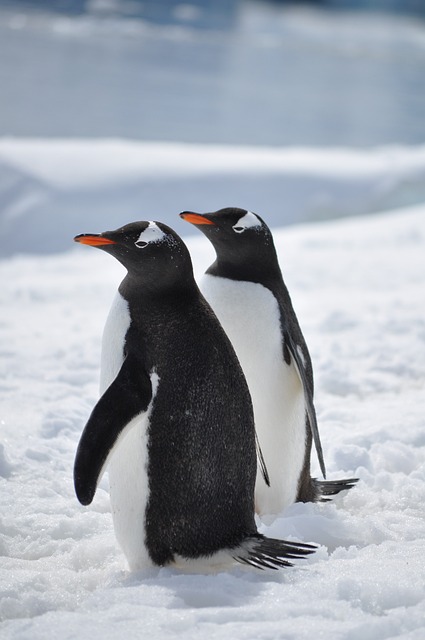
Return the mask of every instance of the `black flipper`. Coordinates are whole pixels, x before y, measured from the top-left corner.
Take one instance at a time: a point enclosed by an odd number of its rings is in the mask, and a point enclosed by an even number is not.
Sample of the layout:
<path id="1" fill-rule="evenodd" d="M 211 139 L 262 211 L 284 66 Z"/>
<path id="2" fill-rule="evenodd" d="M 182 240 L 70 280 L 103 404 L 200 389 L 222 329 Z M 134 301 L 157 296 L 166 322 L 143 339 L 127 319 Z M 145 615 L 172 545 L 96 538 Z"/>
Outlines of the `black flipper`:
<path id="1" fill-rule="evenodd" d="M 355 486 L 359 479 L 357 478 L 349 478 L 333 481 L 318 481 L 317 479 L 313 479 L 314 486 L 316 487 L 318 495 L 318 500 L 322 502 L 327 502 L 331 500 L 330 496 L 334 496 L 343 491 L 349 490 Z"/>
<path id="2" fill-rule="evenodd" d="M 256 568 L 263 569 L 267 568 L 276 570 L 282 567 L 288 567 L 293 566 L 292 560 L 305 558 L 318 548 L 314 545 L 297 542 L 293 542 L 266 537 L 260 534 L 255 534 L 242 543 L 241 545 L 232 551 L 232 555 L 235 560 L 241 563 L 249 565 Z"/>
<path id="3" fill-rule="evenodd" d="M 262 474 L 265 482 L 268 487 L 270 487 L 270 480 L 267 468 L 262 451 L 260 445 L 258 438 L 257 433 L 255 434 L 256 438 L 256 444 L 257 456 L 261 471 Z"/>
<path id="4" fill-rule="evenodd" d="M 133 418 L 145 411 L 148 407 L 152 397 L 152 387 L 150 377 L 141 364 L 128 354 L 117 376 L 96 404 L 84 429 L 78 447 L 74 467 L 74 484 L 77 498 L 85 506 L 92 502 L 101 474 L 105 467 L 108 457 L 120 435 Z"/>
<path id="5" fill-rule="evenodd" d="M 305 367 L 300 354 L 298 350 L 292 341 L 287 331 L 284 336 L 285 343 L 295 363 L 301 381 L 303 386 L 308 420 L 313 438 L 318 457 L 320 468 L 324 478 L 326 478 L 326 470 L 323 456 L 323 452 L 319 434 L 315 410 L 313 402 L 313 397 L 312 392 L 308 383 Z"/>

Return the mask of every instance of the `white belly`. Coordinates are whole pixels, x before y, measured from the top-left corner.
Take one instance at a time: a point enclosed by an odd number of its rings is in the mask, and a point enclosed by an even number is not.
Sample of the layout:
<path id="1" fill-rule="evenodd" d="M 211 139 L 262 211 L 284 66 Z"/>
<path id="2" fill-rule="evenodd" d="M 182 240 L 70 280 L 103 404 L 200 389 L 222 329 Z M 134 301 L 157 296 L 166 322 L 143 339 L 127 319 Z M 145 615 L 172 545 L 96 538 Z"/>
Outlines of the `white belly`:
<path id="1" fill-rule="evenodd" d="M 109 472 L 110 496 L 115 535 L 127 559 L 130 569 L 135 570 L 152 565 L 145 546 L 145 513 L 148 497 L 147 456 L 147 429 L 152 400 L 147 411 L 134 419 L 126 429 L 126 434 L 117 442 L 108 468 Z M 104 392 L 115 378 L 121 368 L 124 358 L 123 349 L 124 339 L 130 323 L 130 319 L 127 302 L 117 293 L 106 322 L 102 343 L 100 392 Z M 157 375 L 151 374 L 153 392 L 156 388 Z"/>
<path id="2" fill-rule="evenodd" d="M 257 433 L 270 478 L 270 488 L 266 485 L 260 471 L 258 471 L 255 492 L 256 511 L 261 515 L 279 513 L 296 499 L 298 482 L 305 456 L 305 405 L 303 388 L 294 364 L 288 365 L 284 362 L 278 303 L 271 292 L 262 285 L 250 282 L 235 281 L 205 274 L 199 287 L 216 314 L 232 343 L 244 372 L 252 398 Z"/>

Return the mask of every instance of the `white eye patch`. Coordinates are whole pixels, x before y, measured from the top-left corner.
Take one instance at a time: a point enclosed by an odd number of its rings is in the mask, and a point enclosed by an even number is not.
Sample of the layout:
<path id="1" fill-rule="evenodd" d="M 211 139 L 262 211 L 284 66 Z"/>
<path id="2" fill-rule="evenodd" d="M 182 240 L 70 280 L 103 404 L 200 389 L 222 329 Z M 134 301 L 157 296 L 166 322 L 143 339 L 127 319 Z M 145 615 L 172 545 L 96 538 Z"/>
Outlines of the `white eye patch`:
<path id="1" fill-rule="evenodd" d="M 155 222 L 149 221 L 148 227 L 143 231 L 141 233 L 138 239 L 134 244 L 139 248 L 145 248 L 148 244 L 162 241 L 167 235 L 157 226 Z"/>
<path id="2" fill-rule="evenodd" d="M 241 217 L 238 221 L 232 228 L 236 233 L 242 233 L 248 228 L 261 227 L 261 223 L 257 216 L 248 210 L 245 215 Z"/>

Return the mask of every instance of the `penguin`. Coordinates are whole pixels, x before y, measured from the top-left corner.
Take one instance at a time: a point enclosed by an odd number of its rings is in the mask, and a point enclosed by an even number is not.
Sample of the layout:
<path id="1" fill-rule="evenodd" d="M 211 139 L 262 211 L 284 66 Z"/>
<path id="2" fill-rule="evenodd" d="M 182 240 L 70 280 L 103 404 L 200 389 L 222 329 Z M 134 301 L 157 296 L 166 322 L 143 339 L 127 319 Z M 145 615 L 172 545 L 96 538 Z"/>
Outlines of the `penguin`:
<path id="1" fill-rule="evenodd" d="M 152 566 L 191 567 L 198 564 L 213 568 L 238 562 L 260 569 L 290 566 L 295 558 L 304 558 L 315 550 L 315 545 L 267 538 L 258 532 L 255 521 L 254 492 L 256 473 L 255 428 L 249 390 L 230 341 L 195 283 L 190 256 L 185 244 L 173 230 L 161 222 L 143 221 L 128 224 L 113 231 L 75 236 L 74 241 L 101 249 L 116 258 L 128 271 L 120 285 L 107 320 L 102 341 L 101 372 L 101 396 L 94 408 L 84 429 L 77 449 L 74 468 L 74 482 L 77 498 L 84 505 L 90 504 L 104 470 L 109 469 L 110 497 L 115 534 L 132 571 Z"/>
<path id="2" fill-rule="evenodd" d="M 293 502 L 326 501 L 343 490 L 350 489 L 358 480 L 353 478 L 326 482 L 326 473 L 313 399 L 313 374 L 311 358 L 280 269 L 271 231 L 262 218 L 253 212 L 238 208 L 225 208 L 212 213 L 181 212 L 180 217 L 196 226 L 213 243 L 217 258 L 200 281 L 200 289 L 211 306 L 233 344 L 248 383 L 254 408 L 255 425 L 269 475 L 270 487 L 258 473 L 255 491 L 256 512 L 261 516 L 279 514 Z M 312 440 L 314 441 L 324 482 L 312 478 L 310 472 Z"/>

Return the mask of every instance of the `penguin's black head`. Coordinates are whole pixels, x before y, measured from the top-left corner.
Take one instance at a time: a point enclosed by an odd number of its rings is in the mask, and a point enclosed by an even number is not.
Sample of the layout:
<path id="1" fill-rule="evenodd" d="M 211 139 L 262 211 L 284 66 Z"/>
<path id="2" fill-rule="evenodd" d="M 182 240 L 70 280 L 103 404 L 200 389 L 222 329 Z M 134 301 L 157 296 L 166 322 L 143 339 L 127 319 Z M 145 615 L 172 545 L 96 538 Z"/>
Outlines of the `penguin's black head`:
<path id="1" fill-rule="evenodd" d="M 215 212 L 202 214 L 187 211 L 179 214 L 181 218 L 193 224 L 204 233 L 214 246 L 219 263 L 236 264 L 248 266 L 256 263 L 260 266 L 266 266 L 269 261 L 275 257 L 275 251 L 272 236 L 270 230 L 263 220 L 256 213 L 240 208 L 225 208 Z"/>
<path id="2" fill-rule="evenodd" d="M 99 248 L 112 255 L 123 264 L 129 274 L 145 281 L 152 280 L 161 284 L 161 280 L 177 280 L 183 276 L 192 277 L 192 266 L 188 250 L 179 236 L 169 227 L 163 223 L 151 221 L 132 222 L 113 231 L 108 231 L 97 234 L 80 234 L 75 237 L 74 241 Z"/>
<path id="3" fill-rule="evenodd" d="M 227 247 L 231 247 L 236 251 L 238 247 L 249 246 L 253 247 L 266 244 L 271 235 L 270 230 L 261 218 L 256 214 L 250 211 L 239 208 L 225 208 L 215 212 L 202 214 L 187 211 L 180 213 L 180 217 L 186 221 L 191 223 L 198 227 L 208 238 L 217 250 Z"/>

